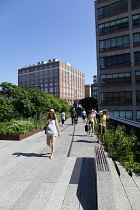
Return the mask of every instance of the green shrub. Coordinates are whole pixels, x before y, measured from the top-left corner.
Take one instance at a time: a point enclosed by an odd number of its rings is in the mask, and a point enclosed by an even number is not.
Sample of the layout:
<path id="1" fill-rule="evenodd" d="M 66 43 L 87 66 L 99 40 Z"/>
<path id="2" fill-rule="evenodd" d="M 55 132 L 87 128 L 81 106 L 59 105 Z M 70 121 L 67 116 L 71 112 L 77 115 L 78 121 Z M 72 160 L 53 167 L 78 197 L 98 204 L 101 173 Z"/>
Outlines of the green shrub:
<path id="1" fill-rule="evenodd" d="M 33 121 L 18 120 L 18 121 L 11 120 L 11 122 L 7 123 L 3 123 L 3 125 L 0 129 L 0 134 L 7 135 L 14 135 L 23 134 L 34 129 L 35 128 L 34 123 Z"/>
<path id="2" fill-rule="evenodd" d="M 140 165 L 139 160 L 140 156 L 139 147 L 139 143 L 138 139 L 131 129 L 127 129 L 123 126 L 117 126 L 116 131 L 114 128 L 110 123 L 107 123 L 107 130 L 105 136 L 105 140 L 104 144 L 107 149 L 111 155 L 113 159 L 119 161 L 126 169 L 129 173 L 132 169 L 133 170 L 140 173 Z"/>

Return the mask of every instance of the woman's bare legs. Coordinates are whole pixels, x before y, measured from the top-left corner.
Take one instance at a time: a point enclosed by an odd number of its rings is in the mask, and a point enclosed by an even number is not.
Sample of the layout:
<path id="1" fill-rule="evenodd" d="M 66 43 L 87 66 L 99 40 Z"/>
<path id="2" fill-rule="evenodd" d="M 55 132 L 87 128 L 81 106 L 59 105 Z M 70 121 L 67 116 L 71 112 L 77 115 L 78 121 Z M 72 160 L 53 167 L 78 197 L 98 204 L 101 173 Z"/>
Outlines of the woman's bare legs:
<path id="1" fill-rule="evenodd" d="M 52 159 L 54 154 L 55 148 L 55 136 L 51 136 L 51 157 L 50 158 Z"/>
<path id="2" fill-rule="evenodd" d="M 55 136 L 47 136 L 47 144 L 50 148 L 51 146 L 51 157 L 50 158 L 52 159 L 54 154 L 55 148 Z"/>
<path id="3" fill-rule="evenodd" d="M 51 136 L 47 136 L 47 145 L 51 147 Z"/>

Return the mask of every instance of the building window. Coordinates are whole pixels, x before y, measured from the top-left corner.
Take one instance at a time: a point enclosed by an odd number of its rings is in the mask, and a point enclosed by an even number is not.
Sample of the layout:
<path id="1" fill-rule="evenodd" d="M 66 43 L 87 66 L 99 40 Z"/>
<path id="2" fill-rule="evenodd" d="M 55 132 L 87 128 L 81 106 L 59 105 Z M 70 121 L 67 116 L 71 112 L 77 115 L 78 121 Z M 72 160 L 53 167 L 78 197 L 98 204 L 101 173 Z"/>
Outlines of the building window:
<path id="1" fill-rule="evenodd" d="M 135 77 L 137 85 L 138 84 L 140 84 L 140 72 L 135 72 Z"/>
<path id="2" fill-rule="evenodd" d="M 44 92 L 48 93 L 48 88 L 44 88 Z"/>
<path id="3" fill-rule="evenodd" d="M 140 44 L 140 33 L 135 33 L 137 34 L 133 34 L 133 37 L 134 45 Z"/>
<path id="4" fill-rule="evenodd" d="M 140 90 L 136 91 L 136 104 L 140 104 L 140 91 L 138 91 Z"/>
<path id="5" fill-rule="evenodd" d="M 107 16 L 111 16 L 124 11 L 128 10 L 128 1 L 126 0 L 122 1 L 121 1 L 117 3 L 111 5 L 98 9 L 98 18 L 106 17 Z"/>
<path id="6" fill-rule="evenodd" d="M 51 87 L 50 89 L 49 87 L 49 92 L 53 92 L 53 87 Z"/>
<path id="7" fill-rule="evenodd" d="M 116 85 L 131 84 L 131 73 L 119 73 L 117 74 L 101 75 L 101 86 L 105 86 Z"/>
<path id="8" fill-rule="evenodd" d="M 129 46 L 130 42 L 128 34 L 127 36 L 120 37 L 114 38 L 107 40 L 100 41 L 100 45 L 99 43 L 100 48 L 99 50 L 101 51 L 110 49 L 115 48 L 125 47 Z"/>
<path id="9" fill-rule="evenodd" d="M 49 83 L 49 86 L 53 86 L 53 83 Z"/>
<path id="10" fill-rule="evenodd" d="M 129 65 L 130 63 L 130 54 L 121 54 L 123 55 L 119 55 L 111 56 L 100 58 L 100 68 L 107 68 L 111 67 L 122 66 Z"/>
<path id="11" fill-rule="evenodd" d="M 115 20 L 117 21 L 108 22 L 104 24 L 100 24 L 99 27 L 99 34 L 103 34 L 114 31 L 122 29 L 128 28 L 128 18 L 122 18 L 124 19 Z"/>
<path id="12" fill-rule="evenodd" d="M 135 52 L 134 54 L 134 58 L 135 64 L 139 64 L 140 62 L 140 52 Z"/>
<path id="13" fill-rule="evenodd" d="M 58 87 L 55 87 L 55 92 L 58 92 Z"/>
<path id="14" fill-rule="evenodd" d="M 109 111 L 110 116 L 113 116 L 121 118 L 126 119 L 132 120 L 132 111 Z"/>
<path id="15" fill-rule="evenodd" d="M 44 82 L 48 82 L 48 79 L 44 79 Z"/>
<path id="16" fill-rule="evenodd" d="M 137 121 L 140 121 L 140 111 L 135 112 L 137 113 Z"/>
<path id="17" fill-rule="evenodd" d="M 125 92 L 121 91 L 123 92 L 109 92 L 105 93 L 107 92 L 101 94 L 101 102 L 102 106 L 103 104 L 108 105 L 112 104 L 112 105 L 127 104 L 132 104 L 132 92 Z"/>
<path id="18" fill-rule="evenodd" d="M 131 2 L 132 8 L 139 7 L 140 7 L 140 0 L 131 0 Z"/>
<path id="19" fill-rule="evenodd" d="M 133 26 L 139 26 L 140 24 L 140 14 L 139 14 L 132 16 Z"/>

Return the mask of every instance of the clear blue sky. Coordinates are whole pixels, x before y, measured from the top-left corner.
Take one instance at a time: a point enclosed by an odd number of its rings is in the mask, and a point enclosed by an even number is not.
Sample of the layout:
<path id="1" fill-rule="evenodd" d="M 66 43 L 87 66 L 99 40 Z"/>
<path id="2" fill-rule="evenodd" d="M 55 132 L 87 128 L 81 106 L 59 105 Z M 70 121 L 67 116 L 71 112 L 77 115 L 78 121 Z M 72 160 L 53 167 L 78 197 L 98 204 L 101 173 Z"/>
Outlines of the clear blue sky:
<path id="1" fill-rule="evenodd" d="M 26 65 L 31 65 L 40 61 L 46 61 L 55 58 L 65 63 L 70 63 L 72 67 L 84 73 L 86 80 L 86 84 L 90 84 L 93 83 L 93 75 L 97 75 L 96 58 L 95 23 L 94 0 L 0 0 L 0 82 L 8 82 L 18 85 L 18 68 L 23 67 Z"/>

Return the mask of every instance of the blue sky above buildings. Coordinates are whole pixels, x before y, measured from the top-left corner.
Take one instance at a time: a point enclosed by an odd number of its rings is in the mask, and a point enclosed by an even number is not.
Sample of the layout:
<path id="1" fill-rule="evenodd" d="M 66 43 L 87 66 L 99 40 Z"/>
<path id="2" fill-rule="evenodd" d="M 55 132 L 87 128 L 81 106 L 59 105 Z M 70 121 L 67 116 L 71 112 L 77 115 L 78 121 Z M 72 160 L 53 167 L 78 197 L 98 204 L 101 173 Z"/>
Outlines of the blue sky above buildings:
<path id="1" fill-rule="evenodd" d="M 94 1 L 92 0 L 0 0 L 0 83 L 5 81 L 10 82 L 16 85 L 18 84 L 18 68 L 28 65 L 36 64 L 40 61 L 46 61 L 55 58 L 65 63 L 70 63 L 72 67 L 84 73 L 86 84 L 90 84 L 93 83 L 93 75 L 97 75 L 96 58 L 96 46 Z"/>

